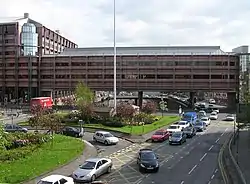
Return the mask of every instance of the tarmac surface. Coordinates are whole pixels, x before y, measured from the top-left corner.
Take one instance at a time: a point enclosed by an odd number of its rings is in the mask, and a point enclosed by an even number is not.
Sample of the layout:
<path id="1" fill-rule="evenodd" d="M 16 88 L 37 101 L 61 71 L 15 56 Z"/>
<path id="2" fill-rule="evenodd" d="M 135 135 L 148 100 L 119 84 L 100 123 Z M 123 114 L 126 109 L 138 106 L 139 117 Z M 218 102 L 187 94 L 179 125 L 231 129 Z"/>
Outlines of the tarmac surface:
<path id="1" fill-rule="evenodd" d="M 218 154 L 222 145 L 228 138 L 233 129 L 233 122 L 213 121 L 206 131 L 198 134 L 194 137 L 182 145 L 178 146 L 170 146 L 167 141 L 160 143 L 151 143 L 133 144 L 108 156 L 103 155 L 104 156 L 112 159 L 114 165 L 113 170 L 110 174 L 102 176 L 99 180 L 104 180 L 111 184 L 153 184 L 202 184 L 214 184 L 221 183 L 217 160 Z M 142 148 L 150 148 L 154 150 L 159 157 L 160 169 L 158 173 L 139 173 L 138 166 L 136 163 L 137 153 Z M 222 114 L 220 118 L 225 118 Z M 102 154 L 98 155 L 102 156 Z"/>

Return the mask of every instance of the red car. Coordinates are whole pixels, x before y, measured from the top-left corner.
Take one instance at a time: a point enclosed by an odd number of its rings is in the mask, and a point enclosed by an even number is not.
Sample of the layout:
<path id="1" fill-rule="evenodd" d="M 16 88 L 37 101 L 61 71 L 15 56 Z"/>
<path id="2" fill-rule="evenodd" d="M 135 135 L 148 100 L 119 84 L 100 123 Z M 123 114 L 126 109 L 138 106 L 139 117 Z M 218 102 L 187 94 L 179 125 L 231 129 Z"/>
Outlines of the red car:
<path id="1" fill-rule="evenodd" d="M 151 139 L 153 142 L 164 141 L 168 139 L 170 134 L 169 133 L 167 130 L 159 130 L 155 132 L 151 137 Z"/>

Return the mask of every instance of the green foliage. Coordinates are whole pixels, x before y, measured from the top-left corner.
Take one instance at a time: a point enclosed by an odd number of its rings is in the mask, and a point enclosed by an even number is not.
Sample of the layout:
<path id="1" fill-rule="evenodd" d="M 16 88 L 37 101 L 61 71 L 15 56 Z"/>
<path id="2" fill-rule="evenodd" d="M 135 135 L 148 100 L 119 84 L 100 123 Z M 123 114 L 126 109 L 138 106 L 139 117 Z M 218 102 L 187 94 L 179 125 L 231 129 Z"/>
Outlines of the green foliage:
<path id="1" fill-rule="evenodd" d="M 151 124 L 157 120 L 157 117 L 151 114 L 143 113 L 138 113 L 140 114 L 136 114 L 134 117 L 134 121 L 136 122 L 140 122 L 138 123 L 143 122 L 146 124 Z"/>
<path id="2" fill-rule="evenodd" d="M 4 127 L 2 121 L 0 124 L 0 152 L 4 150 L 6 150 L 6 145 L 9 145 L 9 143 L 7 139 L 7 134 L 4 130 Z"/>
<path id="3" fill-rule="evenodd" d="M 83 82 L 79 82 L 75 90 L 76 99 L 77 105 L 82 106 L 82 105 L 91 104 L 93 102 L 94 98 L 94 94 L 91 90 L 91 89 L 86 86 Z"/>
<path id="4" fill-rule="evenodd" d="M 12 133 L 10 134 L 5 134 L 5 141 L 2 146 L 6 149 L 4 149 L 1 151 L 0 152 L 0 163 L 3 162 L 7 162 L 24 158 L 29 154 L 30 154 L 37 148 L 42 144 L 49 141 L 50 139 L 50 137 L 49 136 L 44 134 L 24 133 Z"/>
<path id="5" fill-rule="evenodd" d="M 67 163 L 83 153 L 84 144 L 81 140 L 70 137 L 59 135 L 55 135 L 53 143 L 53 148 L 51 145 L 52 141 L 42 144 L 38 147 L 37 147 L 32 151 L 26 154 L 25 158 L 22 158 L 15 160 L 7 162 L 0 162 L 0 183 L 21 183 L 27 180 L 40 175 L 43 173 L 50 171 L 62 165 Z M 18 149 L 25 153 L 25 147 Z M 20 153 L 17 150 L 15 153 L 16 154 Z M 34 148 L 29 147 L 30 151 Z"/>
<path id="6" fill-rule="evenodd" d="M 101 121 L 101 124 L 105 126 L 114 127 L 121 127 L 126 126 L 126 123 L 122 122 L 121 118 L 115 117 L 112 117 L 105 119 Z"/>

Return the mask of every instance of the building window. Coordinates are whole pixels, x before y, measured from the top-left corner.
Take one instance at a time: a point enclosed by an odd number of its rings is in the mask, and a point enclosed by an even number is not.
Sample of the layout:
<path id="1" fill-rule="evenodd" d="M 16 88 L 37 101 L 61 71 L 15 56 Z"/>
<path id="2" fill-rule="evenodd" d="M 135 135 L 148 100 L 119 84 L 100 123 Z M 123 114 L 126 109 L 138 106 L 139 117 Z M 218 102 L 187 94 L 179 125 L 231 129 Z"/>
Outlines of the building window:
<path id="1" fill-rule="evenodd" d="M 209 79 L 209 75 L 193 75 L 193 79 Z"/>
<path id="2" fill-rule="evenodd" d="M 175 75 L 175 79 L 191 79 L 191 75 Z"/>

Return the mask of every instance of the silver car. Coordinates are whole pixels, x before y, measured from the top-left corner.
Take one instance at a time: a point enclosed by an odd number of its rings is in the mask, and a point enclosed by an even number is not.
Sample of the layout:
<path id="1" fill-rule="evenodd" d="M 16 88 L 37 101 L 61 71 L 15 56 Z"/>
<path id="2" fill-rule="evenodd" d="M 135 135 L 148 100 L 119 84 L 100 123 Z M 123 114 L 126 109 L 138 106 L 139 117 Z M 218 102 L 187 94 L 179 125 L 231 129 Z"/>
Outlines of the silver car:
<path id="1" fill-rule="evenodd" d="M 73 172 L 72 177 L 73 178 L 75 182 L 90 182 L 95 181 L 95 179 L 106 173 L 110 173 L 111 171 L 112 165 L 113 165 L 111 160 L 106 158 L 89 158 L 91 159 L 87 159 L 82 165 L 80 165 L 78 169 Z"/>

